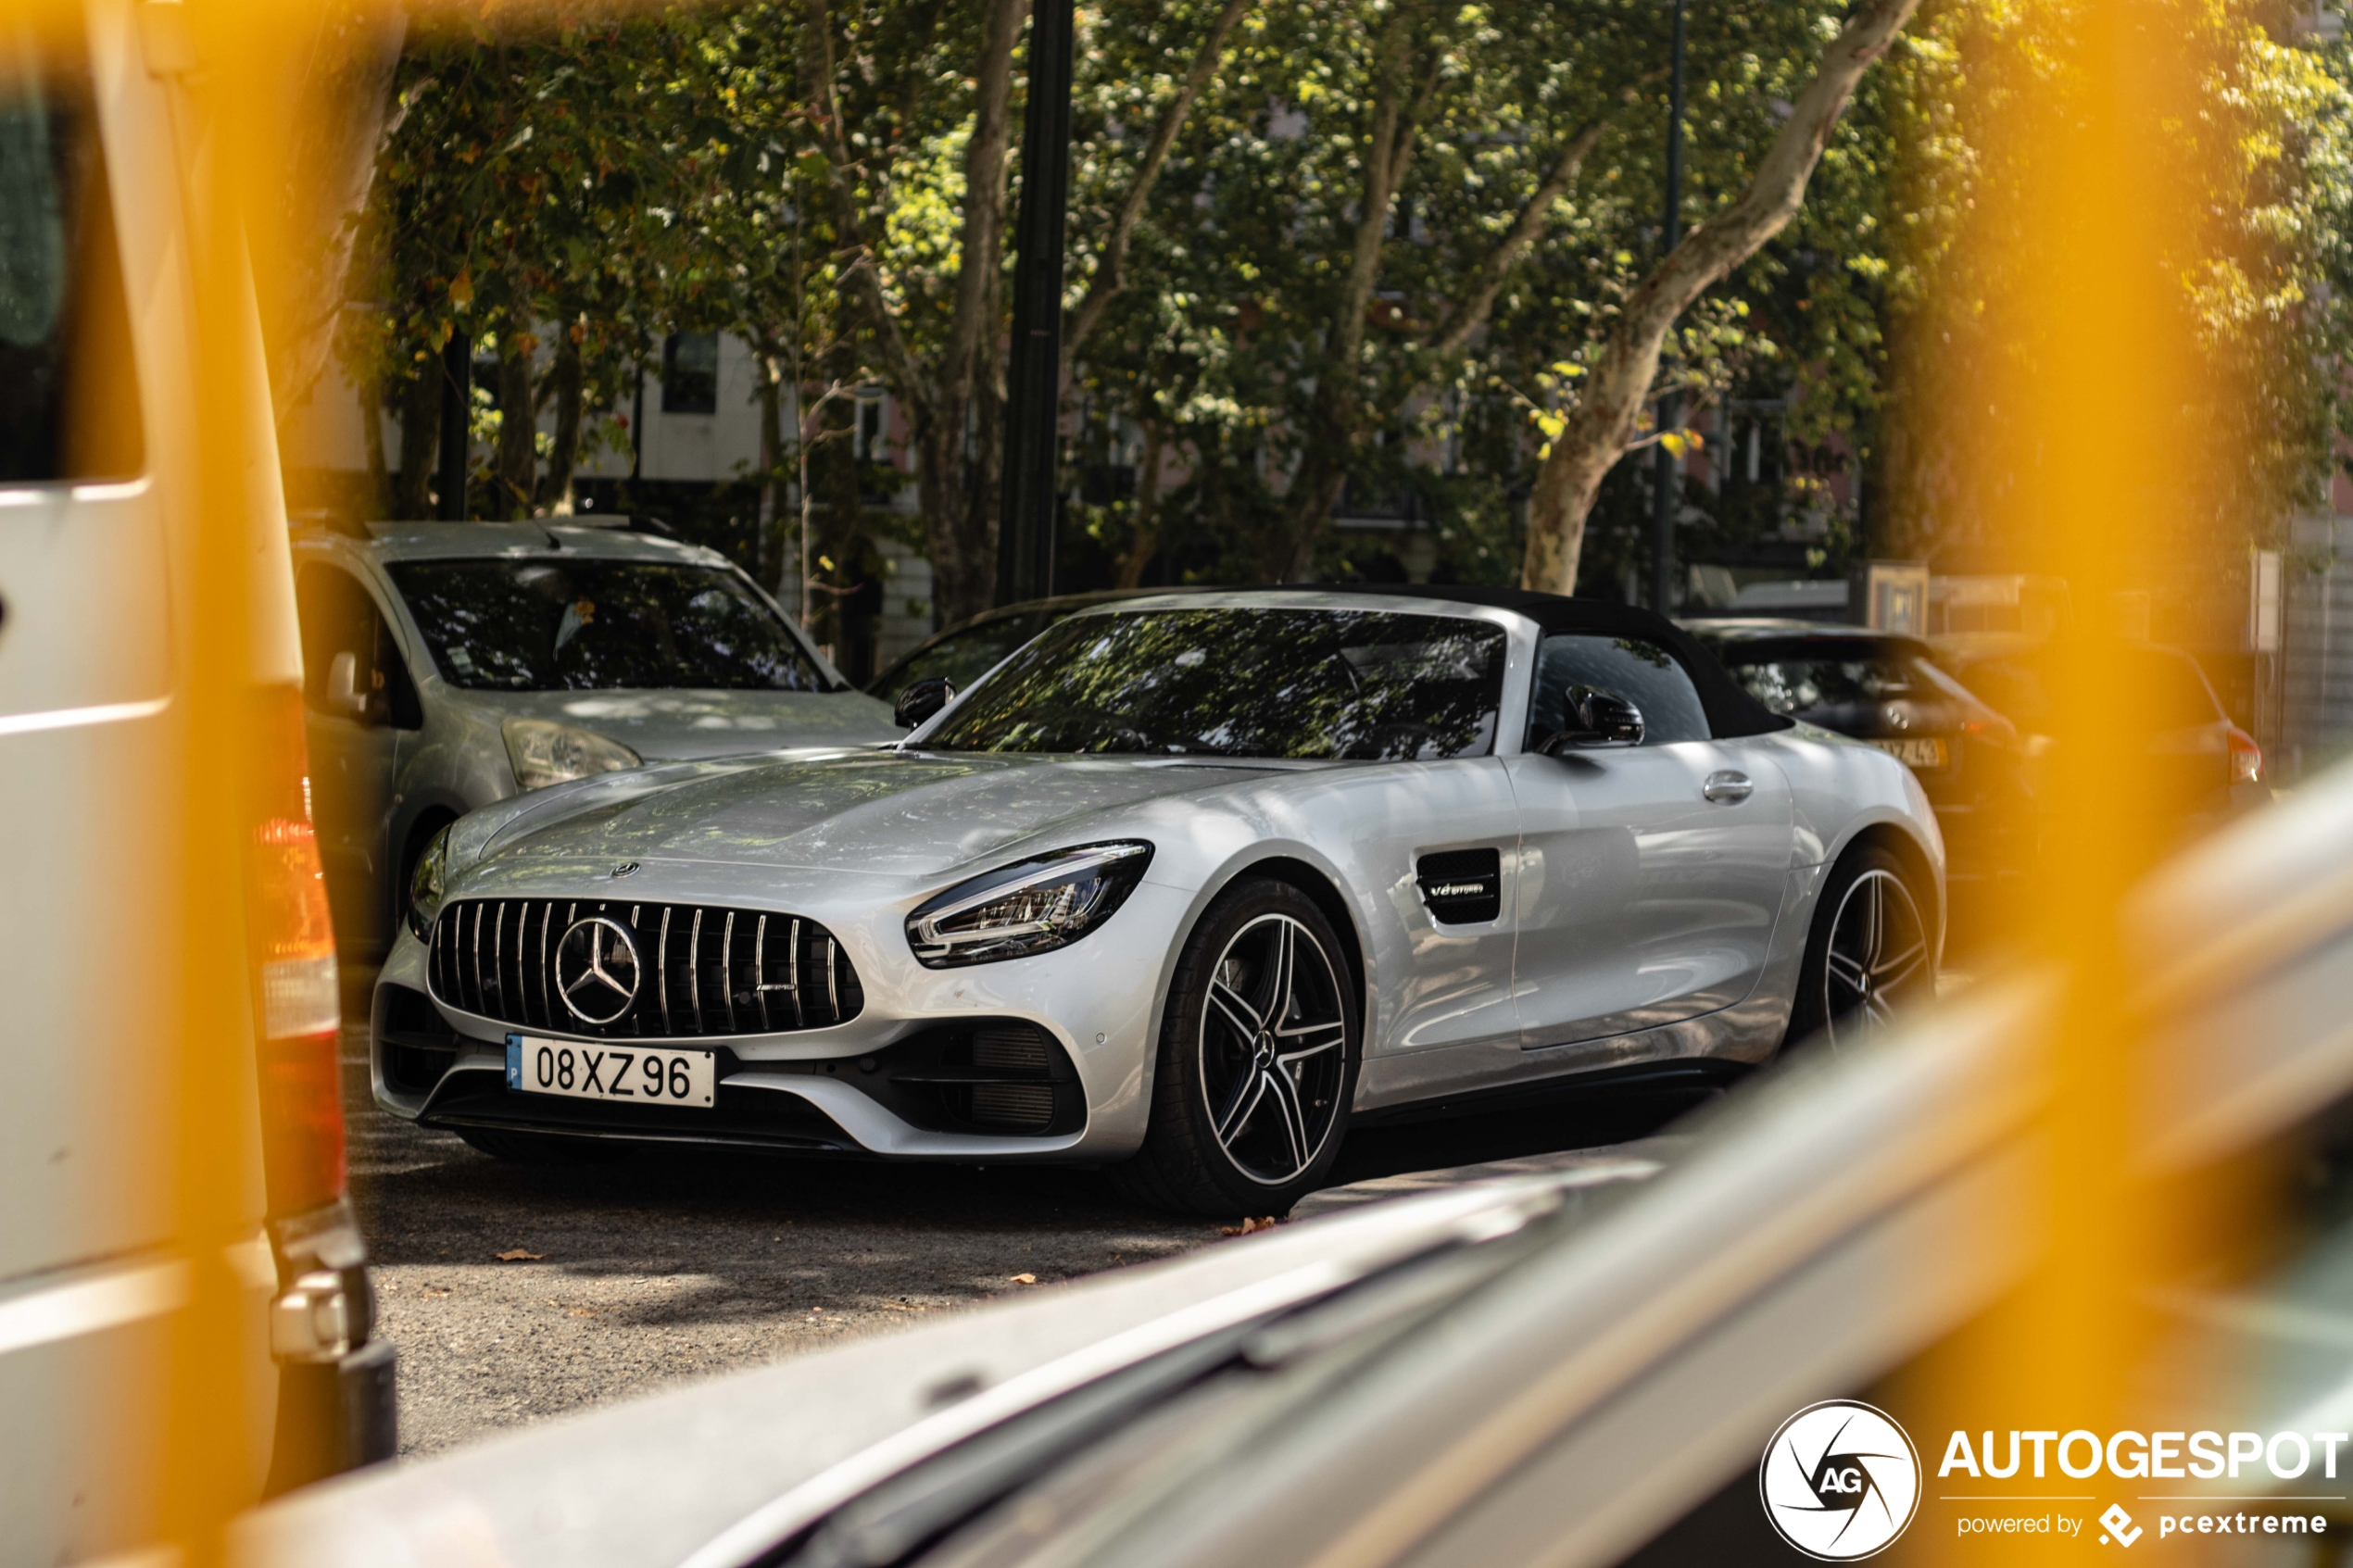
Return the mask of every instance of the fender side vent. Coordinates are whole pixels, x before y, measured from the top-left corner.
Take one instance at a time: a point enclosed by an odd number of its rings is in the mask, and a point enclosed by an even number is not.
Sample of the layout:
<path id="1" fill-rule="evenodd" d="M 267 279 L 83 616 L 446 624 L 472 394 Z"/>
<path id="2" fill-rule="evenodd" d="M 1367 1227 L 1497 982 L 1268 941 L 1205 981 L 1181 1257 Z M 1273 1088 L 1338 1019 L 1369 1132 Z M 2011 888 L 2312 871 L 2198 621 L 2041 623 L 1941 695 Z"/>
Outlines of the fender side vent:
<path id="1" fill-rule="evenodd" d="M 1495 921 L 1501 914 L 1500 850 L 1491 847 L 1441 852 L 1421 856 L 1417 865 L 1417 881 L 1422 898 L 1434 922 L 1443 924 L 1484 923 Z"/>

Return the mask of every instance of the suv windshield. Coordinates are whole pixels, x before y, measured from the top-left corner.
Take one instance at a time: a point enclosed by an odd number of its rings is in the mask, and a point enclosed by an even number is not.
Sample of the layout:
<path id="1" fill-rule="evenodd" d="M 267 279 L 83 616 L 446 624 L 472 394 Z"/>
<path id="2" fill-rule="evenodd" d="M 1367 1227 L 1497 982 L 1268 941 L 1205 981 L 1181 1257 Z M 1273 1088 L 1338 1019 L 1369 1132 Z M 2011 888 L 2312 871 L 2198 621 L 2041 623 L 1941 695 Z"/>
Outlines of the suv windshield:
<path id="1" fill-rule="evenodd" d="M 1372 612 L 1255 608 L 1168 610 L 1075 617 L 1048 631 L 952 709 L 925 749 L 1080 753 L 1156 753 L 1300 759 L 1433 759 L 1485 753 L 1494 741 L 1506 642 L 1501 627 L 1471 619 Z"/>
<path id="2" fill-rule="evenodd" d="M 828 684 L 778 615 L 738 576 L 724 570 L 648 561 L 533 558 L 400 562 L 388 568 L 445 678 L 462 687 L 489 690 L 688 689 L 828 690 Z"/>

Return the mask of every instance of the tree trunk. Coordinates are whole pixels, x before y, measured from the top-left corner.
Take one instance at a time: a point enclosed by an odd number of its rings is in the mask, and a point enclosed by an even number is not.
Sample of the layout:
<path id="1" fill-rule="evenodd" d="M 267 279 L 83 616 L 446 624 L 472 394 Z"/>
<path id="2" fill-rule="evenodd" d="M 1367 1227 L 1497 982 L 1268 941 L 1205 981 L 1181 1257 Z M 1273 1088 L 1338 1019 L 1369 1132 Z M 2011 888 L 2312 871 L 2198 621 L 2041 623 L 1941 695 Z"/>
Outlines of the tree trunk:
<path id="1" fill-rule="evenodd" d="M 1283 583 L 1302 578 L 1342 495 L 1364 425 L 1359 358 L 1394 200 L 1412 156 L 1416 121 L 1437 87 L 1444 52 L 1435 48 L 1418 91 L 1408 71 L 1420 6 L 1403 3 L 1394 9 L 1377 46 L 1377 83 L 1370 132 L 1366 139 L 1359 214 L 1347 276 L 1321 359 L 1305 431 L 1302 460 L 1285 500 L 1279 525 L 1267 540 L 1257 569 L 1262 582 Z"/>
<path id="2" fill-rule="evenodd" d="M 401 521 L 422 521 L 434 513 L 429 487 L 435 469 L 446 383 L 437 358 L 413 363 L 398 392 L 397 420 L 401 433 L 399 463 L 391 498 L 391 518 Z"/>
<path id="3" fill-rule="evenodd" d="M 937 389 L 928 414 L 928 440 L 918 448 L 926 470 L 918 476 L 931 547 L 936 603 L 944 623 L 954 623 L 991 607 L 996 596 L 1002 422 L 1000 282 L 1008 163 L 1013 56 L 1026 0 L 991 0 L 979 65 L 975 125 L 966 153 L 966 201 L 951 328 L 932 381 Z"/>
<path id="4" fill-rule="evenodd" d="M 915 355 L 900 327 L 878 276 L 879 246 L 852 192 L 862 177 L 841 120 L 835 89 L 834 36 L 826 0 L 806 0 L 811 25 L 804 64 L 813 119 L 824 141 L 837 227 L 849 257 L 842 282 L 880 347 L 885 377 L 908 416 L 918 464 L 917 485 L 934 574 L 937 612 L 950 623 L 990 607 L 996 593 L 1001 423 L 1000 270 L 1002 263 L 1013 57 L 1027 0 L 988 0 L 975 69 L 975 114 L 965 154 L 966 192 L 951 315 L 942 345 L 928 366 Z"/>
<path id="5" fill-rule="evenodd" d="M 1124 264 L 1128 246 L 1158 175 L 1195 102 L 1214 74 L 1227 37 L 1254 0 L 1227 0 L 1199 48 L 1176 97 L 1164 107 L 1132 181 L 1112 218 L 1094 274 L 1077 307 L 1069 315 L 1061 347 L 1060 385 L 1070 385 L 1079 351 L 1111 304 L 1125 287 Z"/>
<path id="6" fill-rule="evenodd" d="M 384 517 L 389 502 L 390 486 L 383 428 L 383 386 L 372 377 L 366 379 L 359 389 L 362 427 L 363 446 L 368 486 L 366 504 L 371 516 Z"/>
<path id="7" fill-rule="evenodd" d="M 547 470 L 540 480 L 537 491 L 538 509 L 556 515 L 573 514 L 573 483 L 577 463 L 585 408 L 585 367 L 579 343 L 572 335 L 576 324 L 559 335 L 554 361 L 550 372 L 557 418 Z"/>
<path id="8" fill-rule="evenodd" d="M 1603 480 L 1633 441 L 1642 409 L 1651 400 L 1665 337 L 1682 312 L 1781 230 L 1800 209 L 1808 182 L 1834 125 L 1865 70 L 1893 44 L 1919 0 L 1866 0 L 1834 41 L 1743 193 L 1718 215 L 1694 229 L 1635 289 L 1581 385 L 1577 402 L 1541 465 L 1531 499 L 1522 586 L 1567 595 L 1575 592 L 1585 523 Z"/>
<path id="9" fill-rule="evenodd" d="M 537 481 L 535 442 L 537 408 L 531 361 L 535 340 L 529 332 L 510 329 L 499 334 L 498 400 L 502 417 L 494 456 L 497 515 L 501 518 L 527 518 L 532 514 Z"/>
<path id="10" fill-rule="evenodd" d="M 1159 545 L 1158 507 L 1164 426 L 1157 420 L 1144 421 L 1145 438 L 1138 481 L 1136 521 L 1128 546 L 1118 568 L 1115 587 L 1126 590 L 1137 588 Z"/>
<path id="11" fill-rule="evenodd" d="M 860 370 L 852 345 L 841 341 L 827 354 L 829 383 L 844 391 L 818 408 L 809 477 L 815 500 L 811 570 L 814 588 L 811 633 L 838 663 L 847 652 L 840 605 L 846 572 L 860 523 L 861 497 L 855 440 L 861 406 L 850 389 Z"/>
<path id="12" fill-rule="evenodd" d="M 759 371 L 758 388 L 760 465 L 762 481 L 757 580 L 773 595 L 781 595 L 785 558 L 786 478 L 783 457 L 781 356 L 773 344 L 755 344 L 755 359 Z"/>

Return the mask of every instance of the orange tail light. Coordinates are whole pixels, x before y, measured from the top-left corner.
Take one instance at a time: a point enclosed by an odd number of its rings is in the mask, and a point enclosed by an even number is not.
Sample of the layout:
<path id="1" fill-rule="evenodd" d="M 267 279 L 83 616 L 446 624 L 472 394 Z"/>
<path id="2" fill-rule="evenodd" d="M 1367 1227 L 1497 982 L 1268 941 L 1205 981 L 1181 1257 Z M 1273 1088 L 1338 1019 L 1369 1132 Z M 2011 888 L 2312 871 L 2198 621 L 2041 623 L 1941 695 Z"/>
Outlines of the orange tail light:
<path id="1" fill-rule="evenodd" d="M 2259 783 L 2263 777 L 2263 758 L 2259 746 L 2253 736 L 2233 725 L 2227 733 L 2231 783 L 2234 784 Z"/>
<path id="2" fill-rule="evenodd" d="M 262 695 L 256 775 L 258 810 L 247 852 L 248 925 L 259 1049 L 265 1164 L 271 1212 L 283 1216 L 336 1201 L 346 1191 L 346 1131 L 341 1103 L 339 980 L 329 907 L 312 817 L 299 695 L 291 688 L 273 688 Z"/>

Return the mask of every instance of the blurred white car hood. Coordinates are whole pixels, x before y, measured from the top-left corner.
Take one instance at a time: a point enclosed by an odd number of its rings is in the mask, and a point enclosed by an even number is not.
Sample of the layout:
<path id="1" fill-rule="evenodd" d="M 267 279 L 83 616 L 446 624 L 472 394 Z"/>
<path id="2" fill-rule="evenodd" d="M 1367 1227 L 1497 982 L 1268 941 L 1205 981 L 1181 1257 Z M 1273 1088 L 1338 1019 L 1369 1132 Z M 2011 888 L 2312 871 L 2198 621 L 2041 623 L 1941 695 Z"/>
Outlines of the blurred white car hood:
<path id="1" fill-rule="evenodd" d="M 238 1561 L 294 1568 L 672 1568 L 769 1502 L 863 1452 L 885 1473 L 938 1445 L 1076 1384 L 1212 1331 L 1317 1295 L 1458 1236 L 1482 1236 L 1550 1201 L 1554 1188 L 1645 1177 L 1655 1164 L 1628 1160 L 1586 1166 L 1568 1175 L 1485 1182 L 1329 1215 L 1224 1243 L 1183 1258 L 1029 1292 L 925 1324 L 547 1423 L 429 1460 L 360 1473 L 296 1492 L 240 1523 Z"/>

